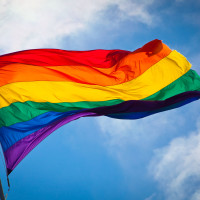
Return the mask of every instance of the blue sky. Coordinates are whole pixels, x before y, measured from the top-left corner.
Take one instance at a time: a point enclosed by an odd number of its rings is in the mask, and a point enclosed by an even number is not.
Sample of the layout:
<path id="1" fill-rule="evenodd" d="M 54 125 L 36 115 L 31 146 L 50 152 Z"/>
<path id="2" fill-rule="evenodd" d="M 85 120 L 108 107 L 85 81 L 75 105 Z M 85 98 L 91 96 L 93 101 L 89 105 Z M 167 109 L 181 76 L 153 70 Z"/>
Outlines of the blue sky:
<path id="1" fill-rule="evenodd" d="M 56 131 L 34 149 L 16 168 L 10 175 L 11 190 L 8 196 L 8 200 L 44 200 L 48 199 L 71 200 L 172 200 L 200 200 L 200 118 L 199 109 L 200 103 L 198 101 L 177 109 L 161 113 L 139 120 L 116 120 L 104 117 L 84 118 L 70 123 Z M 69 50 L 116 49 L 135 50 L 149 41 L 157 38 L 163 40 L 171 49 L 175 49 L 187 57 L 196 71 L 200 74 L 200 0 L 176 0 L 172 1 L 144 0 L 66 0 L 0 0 L 0 54 L 26 49 L 39 48 L 57 48 Z M 1 160 L 0 170 L 5 192 L 7 189 L 3 165 Z"/>

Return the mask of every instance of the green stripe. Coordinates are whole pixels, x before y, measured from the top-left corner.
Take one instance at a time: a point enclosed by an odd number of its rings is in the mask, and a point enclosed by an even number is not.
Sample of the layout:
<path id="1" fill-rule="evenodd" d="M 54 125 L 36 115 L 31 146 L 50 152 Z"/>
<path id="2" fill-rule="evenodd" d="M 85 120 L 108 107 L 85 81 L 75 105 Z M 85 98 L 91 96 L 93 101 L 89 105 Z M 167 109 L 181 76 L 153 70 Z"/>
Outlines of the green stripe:
<path id="1" fill-rule="evenodd" d="M 40 115 L 46 112 L 53 111 L 59 112 L 63 112 L 82 109 L 86 109 L 104 106 L 109 106 L 118 104 L 124 101 L 116 98 L 116 100 L 103 101 L 97 102 L 86 102 L 64 103 L 53 103 L 45 102 L 41 103 L 29 101 L 23 103 L 19 102 L 14 103 L 9 106 L 0 109 L 0 127 L 5 126 L 9 126 L 16 123 L 31 120 L 31 119 Z M 151 101 L 158 100 L 164 100 L 178 94 L 188 91 L 200 90 L 200 78 L 198 74 L 193 70 L 189 70 L 188 72 L 178 79 L 172 83 L 156 93 L 142 100 L 147 100 Z"/>
<path id="2" fill-rule="evenodd" d="M 161 90 L 150 96 L 143 99 L 144 100 L 152 100 L 150 101 L 159 100 L 164 100 L 181 93 L 189 91 L 200 91 L 200 76 L 193 70 L 189 70 L 189 71 L 178 79 L 167 86 Z"/>
<path id="3" fill-rule="evenodd" d="M 87 109 L 98 107 L 115 105 L 120 103 L 124 101 L 122 100 L 108 100 L 110 101 L 94 102 L 84 102 L 66 103 L 68 102 L 60 103 L 55 103 L 43 102 L 41 103 L 29 101 L 23 103 L 19 102 L 14 103 L 7 107 L 1 108 L 0 111 L 0 117 L 1 115 L 0 122 L 0 127 L 5 126 L 9 126 L 16 123 L 30 120 L 35 117 L 40 115 L 46 112 L 52 111 L 59 112 L 65 112 L 74 110 Z"/>

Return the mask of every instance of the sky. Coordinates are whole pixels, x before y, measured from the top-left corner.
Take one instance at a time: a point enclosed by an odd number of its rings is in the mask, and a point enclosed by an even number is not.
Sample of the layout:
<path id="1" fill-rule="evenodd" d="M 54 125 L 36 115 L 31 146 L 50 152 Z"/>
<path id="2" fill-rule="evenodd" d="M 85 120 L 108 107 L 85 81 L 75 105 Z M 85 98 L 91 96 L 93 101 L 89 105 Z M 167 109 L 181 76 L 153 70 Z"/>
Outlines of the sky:
<path id="1" fill-rule="evenodd" d="M 200 100 L 180 108 L 160 113 L 138 120 L 119 120 L 106 117 L 93 117 L 83 118 L 72 122 L 62 127 L 53 133 L 36 147 L 15 169 L 9 176 L 11 187 L 7 200 L 46 200 L 52 199 L 67 200 L 183 200 L 200 200 L 200 116 L 199 112 Z M 41 48 L 51 48 L 71 50 L 110 49 L 121 49 L 133 51 L 154 39 L 160 39 L 172 49 L 176 50 L 185 56 L 191 63 L 193 68 L 200 74 L 200 0 L 114 0 L 12 0 L 0 0 L 0 54 L 26 49 Z M 1 156 L 0 167 L 0 176 L 6 193 L 7 189 L 3 162 Z"/>

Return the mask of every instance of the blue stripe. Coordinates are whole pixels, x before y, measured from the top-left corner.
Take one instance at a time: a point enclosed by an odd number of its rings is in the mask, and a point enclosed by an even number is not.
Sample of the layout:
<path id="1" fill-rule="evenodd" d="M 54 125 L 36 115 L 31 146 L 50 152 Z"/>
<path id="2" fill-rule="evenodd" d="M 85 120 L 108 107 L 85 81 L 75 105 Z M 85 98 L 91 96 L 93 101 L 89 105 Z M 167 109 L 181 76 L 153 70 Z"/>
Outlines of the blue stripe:
<path id="1" fill-rule="evenodd" d="M 17 123 L 8 127 L 1 127 L 0 130 L 0 140 L 4 151 L 5 151 L 14 144 L 18 141 L 22 139 L 32 133 L 44 127 L 57 120 L 67 116 L 72 115 L 78 112 L 86 110 L 91 110 L 95 112 L 95 109 L 84 109 L 80 110 L 64 112 L 57 112 L 51 111 L 38 116 L 28 121 L 24 122 Z M 137 119 L 141 118 L 160 112 L 167 110 L 176 108 L 182 106 L 191 102 L 199 99 L 199 97 L 191 97 L 187 99 L 171 105 L 158 109 L 149 111 L 137 112 L 133 112 L 110 114 L 105 114 L 113 111 L 108 109 L 110 106 L 102 108 L 96 108 L 96 112 L 99 109 L 103 111 L 100 115 L 105 115 L 109 117 L 121 119 Z M 119 108 L 118 113 L 119 111 L 121 106 L 120 104 L 116 106 Z"/>
<path id="2" fill-rule="evenodd" d="M 32 133 L 44 127 L 61 118 L 66 117 L 70 115 L 71 115 L 84 110 L 78 110 L 74 111 L 62 112 L 57 112 L 51 111 L 40 115 L 28 121 L 24 122 L 17 123 L 12 125 L 8 127 L 1 127 L 0 130 L 0 139 L 2 146 L 3 150 L 5 151 L 14 144 L 18 141 L 22 139 Z"/>

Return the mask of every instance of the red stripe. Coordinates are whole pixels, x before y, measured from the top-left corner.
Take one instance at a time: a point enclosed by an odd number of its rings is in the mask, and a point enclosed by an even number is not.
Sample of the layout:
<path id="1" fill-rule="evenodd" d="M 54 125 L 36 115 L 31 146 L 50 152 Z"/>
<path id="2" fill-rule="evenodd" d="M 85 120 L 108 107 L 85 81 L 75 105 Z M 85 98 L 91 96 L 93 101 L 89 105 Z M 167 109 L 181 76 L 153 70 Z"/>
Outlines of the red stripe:
<path id="1" fill-rule="evenodd" d="M 72 65 L 78 66 L 82 65 L 95 67 L 102 68 L 107 68 L 111 67 L 116 64 L 124 57 L 130 53 L 130 51 L 120 50 L 102 50 L 80 51 L 70 51 L 55 49 L 35 49 L 31 50 L 27 50 L 8 54 L 0 56 L 0 67 L 10 64 L 18 63 L 25 64 L 43 66 L 65 66 L 63 65 L 74 66 Z M 154 40 L 141 47 L 132 53 L 141 53 L 145 52 L 145 56 L 141 54 L 139 59 L 142 59 L 144 57 L 151 57 L 159 52 L 164 49 L 163 55 L 160 57 L 164 57 L 169 54 L 171 50 L 159 40 Z"/>
<path id="2" fill-rule="evenodd" d="M 61 66 L 66 65 L 70 66 L 75 65 L 75 66 L 82 65 L 97 67 L 104 68 L 108 68 L 116 64 L 118 61 L 129 53 L 131 53 L 129 51 L 119 50 L 102 50 L 80 51 L 70 51 L 55 49 L 35 49 L 33 50 L 27 50 L 13 53 L 0 56 L 0 67 L 3 66 L 10 64 L 17 63 L 34 65 L 43 66 Z"/>

